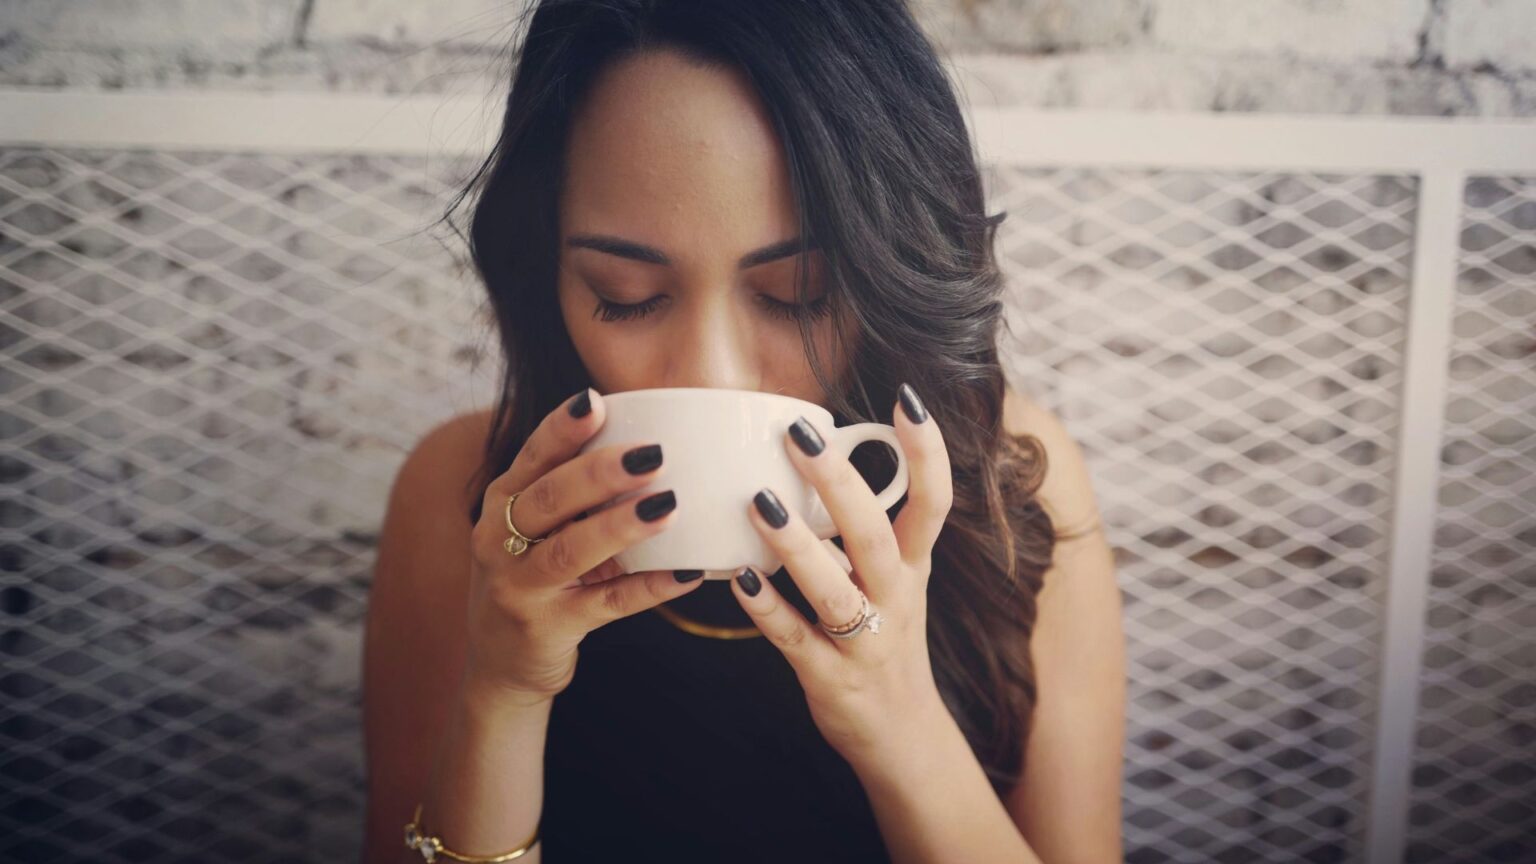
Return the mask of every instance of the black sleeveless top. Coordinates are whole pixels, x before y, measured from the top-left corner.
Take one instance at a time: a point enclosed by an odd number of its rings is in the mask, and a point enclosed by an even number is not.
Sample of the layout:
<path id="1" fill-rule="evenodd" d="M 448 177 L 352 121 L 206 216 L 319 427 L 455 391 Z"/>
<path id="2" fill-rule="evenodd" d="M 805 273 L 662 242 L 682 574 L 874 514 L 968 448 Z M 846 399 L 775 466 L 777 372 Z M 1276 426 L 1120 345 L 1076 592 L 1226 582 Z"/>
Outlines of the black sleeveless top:
<path id="1" fill-rule="evenodd" d="M 574 680 L 553 702 L 547 742 L 541 840 L 543 860 L 552 864 L 618 861 L 741 864 L 752 862 L 890 862 L 866 794 L 848 763 L 824 740 L 811 718 L 799 680 L 783 654 L 764 638 L 716 639 L 685 632 L 653 609 L 618 620 L 589 633 L 581 644 Z M 716 627 L 751 626 L 725 581 L 710 581 L 667 605 L 687 618 Z M 813 622 L 815 616 L 782 567 L 768 579 Z"/>

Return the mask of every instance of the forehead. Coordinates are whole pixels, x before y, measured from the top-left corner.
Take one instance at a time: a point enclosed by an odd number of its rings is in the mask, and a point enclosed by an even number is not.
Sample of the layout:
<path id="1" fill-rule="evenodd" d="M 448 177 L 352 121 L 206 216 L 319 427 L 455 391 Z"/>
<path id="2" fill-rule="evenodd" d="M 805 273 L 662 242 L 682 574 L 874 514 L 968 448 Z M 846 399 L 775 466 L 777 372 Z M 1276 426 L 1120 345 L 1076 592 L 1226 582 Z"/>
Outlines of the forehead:
<path id="1" fill-rule="evenodd" d="M 600 74 L 573 118 L 566 153 L 567 171 L 561 197 L 562 228 L 569 231 L 609 231 L 668 249 L 698 248 L 707 240 L 722 254 L 731 254 L 794 236 L 797 228 L 785 157 L 771 121 L 750 83 L 735 69 L 701 67 L 671 51 L 656 51 L 633 56 L 612 64 Z"/>

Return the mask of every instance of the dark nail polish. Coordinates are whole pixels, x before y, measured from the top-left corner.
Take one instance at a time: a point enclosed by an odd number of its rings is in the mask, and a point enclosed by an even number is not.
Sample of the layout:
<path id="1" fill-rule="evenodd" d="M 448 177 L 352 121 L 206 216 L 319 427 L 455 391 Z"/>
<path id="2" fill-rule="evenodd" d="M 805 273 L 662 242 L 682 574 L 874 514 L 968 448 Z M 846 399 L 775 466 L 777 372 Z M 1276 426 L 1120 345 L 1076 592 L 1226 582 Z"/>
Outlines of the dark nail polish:
<path id="1" fill-rule="evenodd" d="M 693 581 L 702 577 L 704 571 L 701 569 L 679 569 L 674 571 L 674 577 L 677 582 L 682 583 Z"/>
<path id="2" fill-rule="evenodd" d="M 920 399 L 910 385 L 903 383 L 899 389 L 899 400 L 909 420 L 914 424 L 921 424 L 927 419 L 928 415 Z"/>
<path id="3" fill-rule="evenodd" d="M 825 446 L 824 441 L 812 426 L 804 417 L 799 417 L 790 427 L 790 435 L 798 447 L 809 456 L 815 456 L 822 452 Z"/>
<path id="4" fill-rule="evenodd" d="M 674 492 L 670 490 L 654 494 L 643 499 L 636 505 L 636 513 L 644 521 L 654 521 L 664 516 L 675 508 L 676 502 Z"/>
<path id="5" fill-rule="evenodd" d="M 774 528 L 781 528 L 788 522 L 788 515 L 779 500 L 771 490 L 765 488 L 754 496 L 754 503 L 762 517 Z"/>
<path id="6" fill-rule="evenodd" d="M 747 595 L 755 597 L 761 590 L 761 582 L 757 574 L 752 568 L 747 567 L 741 575 L 737 576 L 737 580 Z"/>
<path id="7" fill-rule="evenodd" d="M 663 459 L 660 445 L 654 444 L 634 448 L 624 453 L 621 459 L 624 469 L 633 476 L 654 470 L 661 465 Z"/>
<path id="8" fill-rule="evenodd" d="M 591 409 L 590 392 L 590 388 L 585 389 L 569 403 L 568 409 L 570 416 L 577 418 L 583 417 L 590 413 Z"/>

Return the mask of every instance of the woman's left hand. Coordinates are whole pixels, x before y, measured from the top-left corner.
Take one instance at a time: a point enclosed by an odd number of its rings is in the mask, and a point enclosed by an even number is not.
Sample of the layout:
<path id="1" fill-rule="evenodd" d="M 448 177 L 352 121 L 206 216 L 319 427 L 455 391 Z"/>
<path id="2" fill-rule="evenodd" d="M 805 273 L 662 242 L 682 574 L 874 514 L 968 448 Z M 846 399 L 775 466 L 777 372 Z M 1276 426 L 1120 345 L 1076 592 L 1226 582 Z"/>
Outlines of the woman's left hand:
<path id="1" fill-rule="evenodd" d="M 850 762 L 897 752 L 917 742 L 906 740 L 944 709 L 931 669 L 926 630 L 926 589 L 931 568 L 931 553 L 952 504 L 951 470 L 941 432 L 908 386 L 902 384 L 901 411 L 893 411 L 894 426 L 907 460 L 910 477 L 906 504 L 892 523 L 866 482 L 844 455 L 822 445 L 820 433 L 803 417 L 785 436 L 791 460 L 816 490 L 842 536 L 844 556 L 832 544 L 817 537 L 797 513 L 790 512 L 768 488 L 756 495 L 748 517 L 781 561 L 821 621 L 834 627 L 855 620 L 862 608 L 861 589 L 883 618 L 877 633 L 870 626 L 851 639 L 833 639 L 781 596 L 764 574 L 756 574 L 757 595 L 749 595 L 740 577 L 733 579 L 733 593 L 765 637 L 781 651 L 794 668 L 815 723 L 827 742 Z M 847 558 L 853 568 L 849 573 L 837 557 Z"/>

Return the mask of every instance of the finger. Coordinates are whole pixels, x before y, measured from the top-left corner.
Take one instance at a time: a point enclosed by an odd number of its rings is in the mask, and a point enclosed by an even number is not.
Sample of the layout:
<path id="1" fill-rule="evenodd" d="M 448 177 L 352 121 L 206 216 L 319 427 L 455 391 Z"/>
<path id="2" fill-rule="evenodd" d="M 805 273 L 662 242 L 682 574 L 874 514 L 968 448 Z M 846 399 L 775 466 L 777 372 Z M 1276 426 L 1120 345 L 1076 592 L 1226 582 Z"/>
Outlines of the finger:
<path id="1" fill-rule="evenodd" d="M 676 498 L 672 490 L 668 489 L 604 509 L 585 519 L 569 522 L 518 557 L 524 563 L 515 576 L 519 581 L 531 587 L 568 587 L 582 576 L 624 550 L 669 528 L 676 520 Z"/>
<path id="2" fill-rule="evenodd" d="M 623 569 L 614 558 L 610 557 L 596 567 L 583 574 L 578 580 L 579 585 L 588 586 L 602 583 L 623 574 Z M 573 585 L 567 587 L 573 589 L 578 586 Z"/>
<path id="3" fill-rule="evenodd" d="M 605 403 L 594 388 L 585 388 L 545 416 L 521 447 L 509 468 L 490 483 L 485 491 L 482 505 L 484 513 L 491 513 L 493 505 L 499 508 L 511 494 L 525 488 L 539 477 L 575 456 L 586 441 L 600 429 L 606 418 Z"/>
<path id="4" fill-rule="evenodd" d="M 902 560 L 890 519 L 881 507 L 874 492 L 844 454 L 826 445 L 818 429 L 804 416 L 789 426 L 786 445 L 792 462 L 814 487 L 842 537 L 843 549 L 872 599 L 877 602 L 894 594 L 902 571 Z"/>
<path id="5" fill-rule="evenodd" d="M 862 611 L 863 598 L 858 587 L 800 516 L 787 510 L 771 489 L 765 488 L 754 497 L 749 518 L 756 529 L 785 567 L 796 585 L 815 611 L 819 620 L 835 626 L 851 621 Z"/>
<path id="6" fill-rule="evenodd" d="M 578 455 L 556 466 L 523 489 L 512 506 L 513 523 L 528 537 L 540 537 L 573 519 L 580 513 L 595 508 L 623 494 L 647 485 L 662 476 L 666 470 L 660 445 L 654 443 L 639 445 L 628 443 L 604 446 Z M 504 497 L 499 504 L 505 512 L 506 502 Z"/>
<path id="7" fill-rule="evenodd" d="M 948 516 L 953 500 L 952 477 L 949 457 L 938 422 L 929 416 L 917 395 L 908 384 L 902 384 L 899 393 L 900 410 L 894 412 L 894 426 L 909 465 L 909 484 L 907 500 L 893 524 L 893 531 L 903 560 L 910 566 L 922 568 L 925 575 L 931 562 L 931 553 Z"/>
<path id="8" fill-rule="evenodd" d="M 733 594 L 767 640 L 777 647 L 796 670 L 807 670 L 831 662 L 838 651 L 829 638 L 814 625 L 780 594 L 768 579 L 764 578 L 752 568 L 746 566 L 741 574 L 731 580 Z"/>
<path id="9" fill-rule="evenodd" d="M 833 558 L 841 569 L 846 573 L 852 571 L 852 563 L 844 552 L 830 539 L 822 539 L 822 545 Z"/>
<path id="10" fill-rule="evenodd" d="M 588 632 L 616 620 L 636 614 L 691 592 L 704 583 L 703 578 L 679 583 L 671 570 L 648 570 L 624 574 L 589 587 L 581 587 L 568 592 L 560 604 L 583 623 Z"/>

